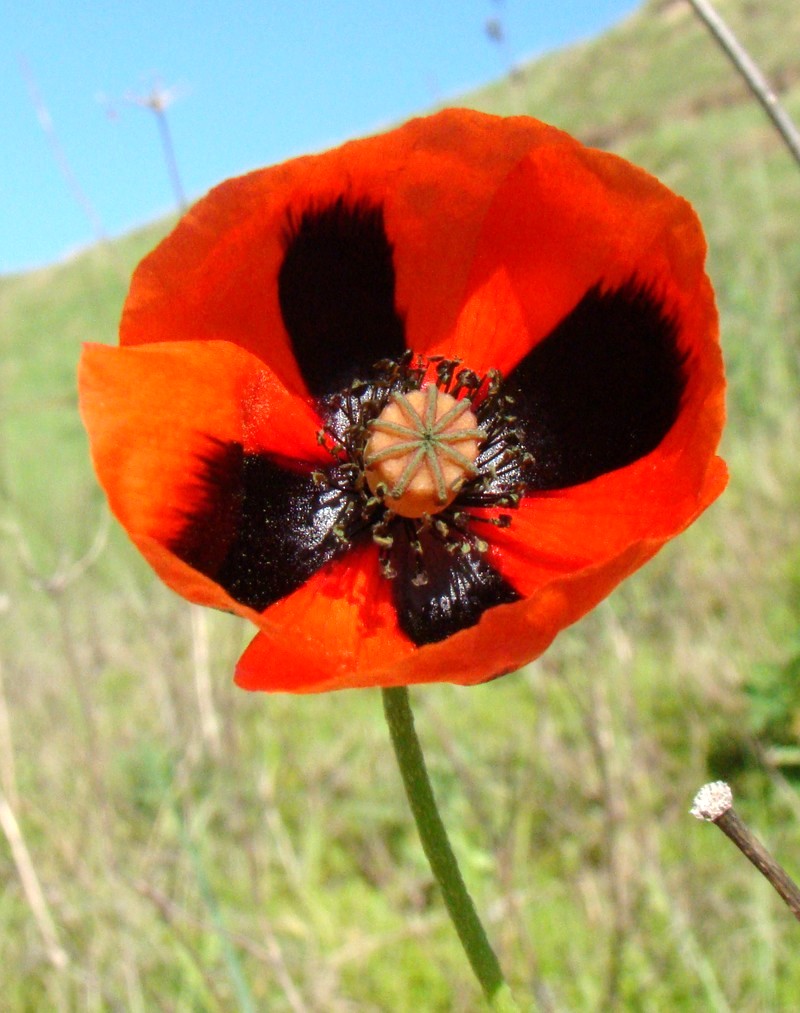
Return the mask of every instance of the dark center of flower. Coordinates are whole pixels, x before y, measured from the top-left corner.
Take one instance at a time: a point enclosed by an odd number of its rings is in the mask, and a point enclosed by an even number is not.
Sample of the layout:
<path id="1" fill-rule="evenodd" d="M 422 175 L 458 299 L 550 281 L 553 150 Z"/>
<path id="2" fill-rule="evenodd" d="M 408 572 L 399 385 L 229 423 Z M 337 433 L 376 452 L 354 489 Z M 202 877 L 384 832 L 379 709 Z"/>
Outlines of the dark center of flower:
<path id="1" fill-rule="evenodd" d="M 405 552 L 412 554 L 412 583 L 419 586 L 428 582 L 431 566 L 440 568 L 443 557 L 482 555 L 489 544 L 478 532 L 487 525 L 506 527 L 512 516 L 495 508 L 515 509 L 524 491 L 526 469 L 530 461 L 517 426 L 513 402 L 496 370 L 480 376 L 451 359 L 418 357 L 409 352 L 400 359 L 377 362 L 370 374 L 319 404 L 326 424 L 317 437 L 334 458 L 331 467 L 314 472 L 321 510 L 335 513 L 330 531 L 342 546 L 348 546 L 368 532 L 380 550 L 381 572 L 388 578 L 394 577 Z"/>
<path id="2" fill-rule="evenodd" d="M 364 452 L 365 477 L 370 490 L 382 499 L 386 507 L 400 516 L 414 518 L 440 513 L 456 498 L 466 479 L 476 476 L 475 462 L 481 441 L 488 435 L 479 428 L 469 399 L 458 400 L 430 384 L 423 390 L 414 390 L 406 394 L 395 390 L 380 415 L 369 423 L 370 436 Z"/>

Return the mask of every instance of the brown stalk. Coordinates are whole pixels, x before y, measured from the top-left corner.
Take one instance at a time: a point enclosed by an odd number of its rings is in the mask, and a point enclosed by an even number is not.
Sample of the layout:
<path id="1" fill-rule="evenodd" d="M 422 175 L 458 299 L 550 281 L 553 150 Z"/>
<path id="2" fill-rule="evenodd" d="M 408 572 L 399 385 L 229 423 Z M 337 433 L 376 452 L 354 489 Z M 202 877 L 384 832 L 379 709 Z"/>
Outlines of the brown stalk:
<path id="1" fill-rule="evenodd" d="M 691 813 L 697 818 L 716 824 L 762 874 L 779 894 L 795 917 L 800 921 L 800 889 L 797 885 L 749 829 L 734 810 L 731 790 L 725 782 L 719 781 L 704 785 L 696 795 Z"/>
<path id="2" fill-rule="evenodd" d="M 767 113 L 795 160 L 800 164 L 800 133 L 762 72 L 730 28 L 708 0 L 688 0 L 695 12 L 709 30 L 717 42 L 743 78 L 752 93 Z"/>

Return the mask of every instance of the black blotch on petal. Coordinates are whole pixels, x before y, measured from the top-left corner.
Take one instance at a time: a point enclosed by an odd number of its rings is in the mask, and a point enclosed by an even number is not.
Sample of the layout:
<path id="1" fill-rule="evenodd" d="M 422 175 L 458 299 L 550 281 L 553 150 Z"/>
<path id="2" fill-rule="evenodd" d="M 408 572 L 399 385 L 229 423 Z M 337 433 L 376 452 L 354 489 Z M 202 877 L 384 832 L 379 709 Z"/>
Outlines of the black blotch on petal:
<path id="1" fill-rule="evenodd" d="M 632 281 L 617 290 L 602 291 L 599 285 L 590 289 L 570 314 L 513 369 L 508 378 L 526 447 L 535 460 L 526 473 L 528 488 L 542 490 L 573 486 L 629 464 L 653 450 L 661 442 L 677 418 L 685 385 L 684 359 L 677 345 L 678 324 L 648 287 Z"/>
<path id="2" fill-rule="evenodd" d="M 367 376 L 372 365 L 383 358 L 399 359 L 405 348 L 404 325 L 395 308 L 395 276 L 392 245 L 387 237 L 382 208 L 362 202 L 349 203 L 341 197 L 332 204 L 304 211 L 298 222 L 290 223 L 278 283 L 280 308 L 301 372 L 312 395 L 321 396 L 347 387 L 354 378 Z"/>
<path id="3" fill-rule="evenodd" d="M 341 490 L 317 487 L 310 474 L 294 470 L 267 456 L 245 453 L 239 444 L 214 444 L 201 464 L 191 495 L 194 501 L 185 514 L 184 527 L 168 547 L 181 559 L 222 586 L 236 601 L 260 611 L 298 588 L 324 564 L 342 553 L 346 548 L 331 532 L 347 502 Z"/>
<path id="4" fill-rule="evenodd" d="M 429 582 L 417 587 L 412 579 L 416 571 L 416 556 L 412 549 L 408 529 L 398 524 L 391 556 L 397 574 L 391 583 L 399 624 L 404 633 L 417 645 L 439 642 L 460 631 L 475 625 L 487 609 L 519 600 L 520 596 L 502 576 L 488 564 L 482 555 L 473 550 L 465 554 L 448 552 L 441 541 L 427 531 L 420 534 L 425 572 Z"/>

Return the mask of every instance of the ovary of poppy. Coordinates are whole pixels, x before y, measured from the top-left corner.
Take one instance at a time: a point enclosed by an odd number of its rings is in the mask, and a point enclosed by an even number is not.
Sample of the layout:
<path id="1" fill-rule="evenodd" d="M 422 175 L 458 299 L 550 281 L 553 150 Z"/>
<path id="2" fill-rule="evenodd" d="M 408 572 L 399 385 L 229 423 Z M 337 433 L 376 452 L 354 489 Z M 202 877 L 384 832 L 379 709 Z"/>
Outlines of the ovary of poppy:
<path id="1" fill-rule="evenodd" d="M 543 652 L 560 629 L 574 622 L 697 517 L 725 488 L 725 467 L 715 455 L 724 421 L 724 380 L 712 289 L 704 272 L 705 242 L 691 206 L 641 170 L 525 116 L 503 119 L 467 110 L 448 110 L 385 134 L 228 181 L 200 201 L 136 271 L 122 318 L 120 347 L 86 346 L 80 368 L 81 406 L 98 475 L 114 512 L 159 575 L 185 598 L 246 615 L 260 630 L 237 667 L 236 679 L 244 688 L 300 692 L 439 681 L 475 684 L 519 667 Z M 482 438 L 452 502 L 399 517 L 391 508 L 391 490 L 367 473 L 367 448 L 386 409 L 409 395 L 421 406 L 464 400 Z M 422 426 L 415 452 L 431 454 L 431 435 Z"/>

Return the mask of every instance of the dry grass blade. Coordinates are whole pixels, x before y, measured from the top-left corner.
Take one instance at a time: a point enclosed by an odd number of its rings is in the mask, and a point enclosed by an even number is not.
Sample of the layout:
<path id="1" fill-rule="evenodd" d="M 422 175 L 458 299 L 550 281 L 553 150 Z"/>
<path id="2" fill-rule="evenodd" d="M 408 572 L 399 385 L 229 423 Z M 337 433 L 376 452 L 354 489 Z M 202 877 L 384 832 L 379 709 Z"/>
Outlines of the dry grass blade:
<path id="1" fill-rule="evenodd" d="M 768 114 L 796 161 L 800 164 L 800 133 L 758 66 L 723 19 L 708 0 L 688 0 L 692 7 L 708 28 L 721 47 L 742 76 L 753 94 Z"/>
<path id="2" fill-rule="evenodd" d="M 59 942 L 57 931 L 32 860 L 15 814 L 4 793 L 0 793 L 0 825 L 8 841 L 11 852 L 27 901 L 43 939 L 48 959 L 57 970 L 64 970 L 69 964 L 68 955 Z"/>

